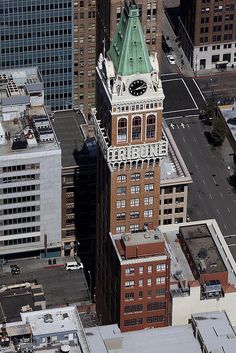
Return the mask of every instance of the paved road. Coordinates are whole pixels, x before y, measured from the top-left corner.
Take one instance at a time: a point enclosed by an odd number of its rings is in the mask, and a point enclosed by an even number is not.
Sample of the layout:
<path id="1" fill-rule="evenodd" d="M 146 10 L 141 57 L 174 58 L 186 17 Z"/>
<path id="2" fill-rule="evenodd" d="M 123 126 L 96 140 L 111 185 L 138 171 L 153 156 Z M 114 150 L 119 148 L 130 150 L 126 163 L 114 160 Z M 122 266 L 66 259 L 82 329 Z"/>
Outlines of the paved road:
<path id="1" fill-rule="evenodd" d="M 188 115 L 195 115 L 199 114 L 199 110 L 201 110 L 205 104 L 204 98 L 195 80 L 191 78 L 184 78 L 181 74 L 175 73 L 170 73 L 166 74 L 162 74 L 161 76 L 164 93 L 166 97 L 164 103 L 164 115 L 165 119 L 169 118 L 180 117 Z"/>
<path id="2" fill-rule="evenodd" d="M 235 216 L 236 198 L 236 193 L 227 181 L 229 174 L 225 161 L 222 159 L 219 148 L 210 146 L 205 137 L 204 132 L 208 129 L 195 117 L 184 118 L 180 119 L 172 119 L 168 120 L 168 124 L 179 149 L 189 170 L 193 180 L 193 184 L 189 187 L 189 204 L 188 211 L 191 220 L 197 220 L 215 218 L 220 226 L 221 230 L 224 235 L 236 235 L 236 220 Z"/>

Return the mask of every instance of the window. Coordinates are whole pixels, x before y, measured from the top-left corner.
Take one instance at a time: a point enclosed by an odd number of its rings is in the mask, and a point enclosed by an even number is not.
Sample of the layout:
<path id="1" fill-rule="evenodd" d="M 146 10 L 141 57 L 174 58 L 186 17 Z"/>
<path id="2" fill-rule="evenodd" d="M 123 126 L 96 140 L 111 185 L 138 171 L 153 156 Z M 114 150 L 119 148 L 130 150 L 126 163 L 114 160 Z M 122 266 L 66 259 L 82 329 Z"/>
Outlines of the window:
<path id="1" fill-rule="evenodd" d="M 131 173 L 131 178 L 132 182 L 134 180 L 140 180 L 140 173 L 134 173 L 132 175 Z"/>
<path id="2" fill-rule="evenodd" d="M 125 306 L 124 309 L 124 313 L 129 313 L 142 312 L 143 310 L 143 304 L 135 304 L 137 305 L 133 305 Z"/>
<path id="3" fill-rule="evenodd" d="M 148 273 L 152 273 L 152 266 L 150 264 L 148 267 Z"/>
<path id="4" fill-rule="evenodd" d="M 140 211 L 132 211 L 134 212 L 130 212 L 130 219 L 135 219 L 139 218 L 140 213 L 138 212 Z"/>
<path id="5" fill-rule="evenodd" d="M 149 115 L 147 118 L 146 134 L 146 138 L 154 138 L 155 136 L 155 129 L 156 119 L 155 115 L 151 114 L 153 115 Z"/>
<path id="6" fill-rule="evenodd" d="M 118 125 L 118 132 L 117 141 L 119 142 L 126 141 L 127 139 L 127 120 L 125 118 L 121 118 L 120 120 L 119 118 Z"/>
<path id="7" fill-rule="evenodd" d="M 141 117 L 137 116 L 133 118 L 132 125 L 132 139 L 135 140 L 140 140 L 141 138 Z"/>
<path id="8" fill-rule="evenodd" d="M 125 231 L 125 226 L 117 226 L 116 228 L 116 232 L 119 233 L 124 233 Z"/>
<path id="9" fill-rule="evenodd" d="M 212 55 L 212 60 L 211 58 L 212 63 L 218 62 L 220 58 L 220 56 L 218 55 Z"/>
<path id="10" fill-rule="evenodd" d="M 139 291 L 138 295 L 139 299 L 142 299 L 143 297 L 143 292 L 141 291 Z"/>
<path id="11" fill-rule="evenodd" d="M 152 278 L 148 278 L 147 281 L 147 285 L 150 286 L 152 285 Z"/>
<path id="12" fill-rule="evenodd" d="M 135 269 L 133 268 L 126 268 L 125 270 L 125 274 L 128 275 L 133 275 L 135 271 Z"/>
<path id="13" fill-rule="evenodd" d="M 140 230 L 139 229 L 139 224 L 131 224 L 130 227 L 130 231 L 133 232 Z"/>
<path id="14" fill-rule="evenodd" d="M 176 193 L 184 192 L 184 186 L 176 186 Z"/>
<path id="15" fill-rule="evenodd" d="M 156 280 L 156 284 L 165 284 L 166 280 L 166 277 L 162 276 L 161 277 L 157 277 Z"/>
<path id="16" fill-rule="evenodd" d="M 139 274 L 143 274 L 144 270 L 144 267 L 142 266 L 140 267 L 139 268 Z"/>
<path id="17" fill-rule="evenodd" d="M 172 209 L 164 209 L 164 214 L 172 214 Z"/>
<path id="18" fill-rule="evenodd" d="M 162 271 L 166 271 L 166 264 L 157 264 L 156 269 L 156 271 L 159 271 L 157 272 Z"/>
<path id="19" fill-rule="evenodd" d="M 171 187 L 166 187 L 164 190 L 164 194 L 169 194 L 173 193 L 173 188 Z"/>
<path id="20" fill-rule="evenodd" d="M 138 318 L 136 319 L 132 319 L 124 320 L 124 326 L 133 326 L 137 325 L 142 324 L 143 320 L 142 318 Z"/>
<path id="21" fill-rule="evenodd" d="M 140 192 L 140 186 L 138 185 L 134 186 L 131 186 L 131 194 L 138 193 Z"/>
<path id="22" fill-rule="evenodd" d="M 126 214 L 124 213 L 117 213 L 116 218 L 118 220 L 124 220 L 126 218 Z"/>
<path id="23" fill-rule="evenodd" d="M 153 204 L 154 198 L 152 197 L 145 197 L 144 200 L 144 205 L 149 205 Z"/>
<path id="24" fill-rule="evenodd" d="M 147 323 L 161 322 L 164 321 L 165 317 L 162 315 L 160 316 L 155 316 L 147 317 Z"/>
<path id="25" fill-rule="evenodd" d="M 126 187 L 118 187 L 117 190 L 117 195 L 125 195 L 126 193 Z"/>
<path id="26" fill-rule="evenodd" d="M 128 293 L 125 293 L 125 300 L 134 300 L 134 293 L 132 292 Z"/>
<path id="27" fill-rule="evenodd" d="M 138 281 L 139 285 L 139 287 L 142 287 L 143 285 L 143 279 L 139 279 L 139 283 Z"/>
<path id="28" fill-rule="evenodd" d="M 183 197 L 179 197 L 175 199 L 175 202 L 176 204 L 184 202 L 184 198 Z"/>
<path id="29" fill-rule="evenodd" d="M 118 200 L 117 203 L 117 208 L 125 208 L 126 206 L 126 200 Z"/>
<path id="30" fill-rule="evenodd" d="M 145 187 L 144 188 L 146 192 L 153 191 L 154 189 L 154 184 L 145 184 Z"/>
<path id="31" fill-rule="evenodd" d="M 139 202 L 140 204 L 139 199 L 140 198 L 133 198 L 135 199 L 131 199 L 130 204 L 132 207 L 135 206 L 139 206 Z"/>
<path id="32" fill-rule="evenodd" d="M 154 178 L 154 172 L 152 171 L 148 171 L 150 172 L 146 172 L 145 175 L 145 179 L 150 179 Z"/>
<path id="33" fill-rule="evenodd" d="M 166 289 L 164 288 L 159 288 L 161 289 L 157 289 L 156 292 L 156 296 L 164 296 L 166 293 Z"/>
<path id="34" fill-rule="evenodd" d="M 172 203 L 172 199 L 170 198 L 166 199 L 164 199 L 164 204 L 171 204 Z"/>
<path id="35" fill-rule="evenodd" d="M 179 218 L 175 218 L 175 223 L 179 223 L 183 222 L 183 218 L 181 217 L 177 217 Z"/>
<path id="36" fill-rule="evenodd" d="M 144 213 L 144 217 L 149 217 L 149 218 L 153 217 L 153 210 L 145 210 Z"/>
<path id="37" fill-rule="evenodd" d="M 183 207 L 177 207 L 179 208 L 175 208 L 175 213 L 182 213 L 183 211 Z"/>
<path id="38" fill-rule="evenodd" d="M 134 282 L 132 279 L 131 281 L 127 281 L 125 282 L 125 286 L 126 288 L 130 287 L 134 287 Z"/>
<path id="39" fill-rule="evenodd" d="M 118 175 L 117 178 L 117 182 L 126 182 L 126 175 Z"/>

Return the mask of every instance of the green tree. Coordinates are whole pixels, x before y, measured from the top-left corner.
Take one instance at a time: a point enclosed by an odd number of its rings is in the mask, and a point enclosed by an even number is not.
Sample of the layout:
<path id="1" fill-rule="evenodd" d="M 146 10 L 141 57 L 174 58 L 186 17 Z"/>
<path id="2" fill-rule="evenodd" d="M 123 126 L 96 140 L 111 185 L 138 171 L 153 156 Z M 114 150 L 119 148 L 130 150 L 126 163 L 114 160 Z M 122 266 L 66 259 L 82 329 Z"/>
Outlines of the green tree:
<path id="1" fill-rule="evenodd" d="M 211 134 L 212 138 L 216 141 L 218 145 L 222 145 L 226 136 L 227 130 L 227 126 L 226 128 L 225 122 L 223 118 L 219 112 L 217 107 L 215 107 L 213 112 L 212 121 L 212 127 Z"/>

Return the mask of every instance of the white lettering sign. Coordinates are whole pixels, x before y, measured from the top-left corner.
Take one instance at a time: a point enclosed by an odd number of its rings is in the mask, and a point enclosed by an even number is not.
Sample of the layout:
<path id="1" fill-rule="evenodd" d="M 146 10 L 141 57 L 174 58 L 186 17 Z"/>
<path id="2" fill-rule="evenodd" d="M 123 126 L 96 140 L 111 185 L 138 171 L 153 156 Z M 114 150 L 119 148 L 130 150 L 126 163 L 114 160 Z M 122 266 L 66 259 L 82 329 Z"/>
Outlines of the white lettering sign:
<path id="1" fill-rule="evenodd" d="M 108 161 L 111 162 L 120 161 L 118 162 L 124 161 L 140 159 L 149 158 L 159 158 L 161 154 L 162 155 L 166 154 L 167 149 L 165 147 L 165 153 L 162 149 L 163 140 L 160 144 L 160 142 L 152 144 L 147 144 L 131 146 L 122 147 L 118 147 L 114 148 L 110 147 L 108 153 Z"/>

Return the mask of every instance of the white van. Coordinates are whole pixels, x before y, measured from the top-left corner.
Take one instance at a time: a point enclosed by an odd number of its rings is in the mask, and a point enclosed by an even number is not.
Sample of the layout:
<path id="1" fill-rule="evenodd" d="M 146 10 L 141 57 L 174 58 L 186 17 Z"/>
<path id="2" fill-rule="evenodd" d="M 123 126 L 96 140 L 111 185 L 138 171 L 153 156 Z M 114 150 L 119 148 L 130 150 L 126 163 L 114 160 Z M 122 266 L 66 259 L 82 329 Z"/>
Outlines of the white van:
<path id="1" fill-rule="evenodd" d="M 82 263 L 78 263 L 75 261 L 71 262 L 67 262 L 65 265 L 65 267 L 67 271 L 76 270 L 83 269 L 83 265 Z"/>

